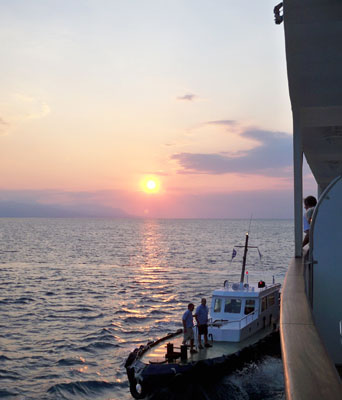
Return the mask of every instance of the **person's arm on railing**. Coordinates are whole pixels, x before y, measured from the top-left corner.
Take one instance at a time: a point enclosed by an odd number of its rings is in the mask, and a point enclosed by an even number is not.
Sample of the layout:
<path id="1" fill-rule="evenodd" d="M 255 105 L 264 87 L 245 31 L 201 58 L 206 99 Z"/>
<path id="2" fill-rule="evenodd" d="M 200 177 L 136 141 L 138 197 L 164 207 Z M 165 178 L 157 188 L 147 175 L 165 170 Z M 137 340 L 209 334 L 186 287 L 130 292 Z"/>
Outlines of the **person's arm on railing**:
<path id="1" fill-rule="evenodd" d="M 283 2 L 280 3 L 274 7 L 274 11 L 275 23 L 277 24 L 281 24 L 283 21 L 283 15 L 280 14 L 280 12 L 283 6 Z"/>

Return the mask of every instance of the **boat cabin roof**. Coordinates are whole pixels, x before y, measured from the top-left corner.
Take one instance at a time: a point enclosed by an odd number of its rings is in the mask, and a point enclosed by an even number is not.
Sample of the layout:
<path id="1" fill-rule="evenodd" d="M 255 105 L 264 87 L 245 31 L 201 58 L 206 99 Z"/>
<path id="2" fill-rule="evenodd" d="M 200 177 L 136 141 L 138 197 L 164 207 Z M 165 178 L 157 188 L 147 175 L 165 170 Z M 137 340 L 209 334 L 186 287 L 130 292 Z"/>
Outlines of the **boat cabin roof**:
<path id="1" fill-rule="evenodd" d="M 262 296 L 267 295 L 273 292 L 279 291 L 281 285 L 279 284 L 266 285 L 265 287 L 259 288 L 257 286 L 245 284 L 246 285 L 235 284 L 231 285 L 227 285 L 221 289 L 217 289 L 213 291 L 213 296 L 228 297 L 236 297 L 255 298 L 264 297 Z"/>

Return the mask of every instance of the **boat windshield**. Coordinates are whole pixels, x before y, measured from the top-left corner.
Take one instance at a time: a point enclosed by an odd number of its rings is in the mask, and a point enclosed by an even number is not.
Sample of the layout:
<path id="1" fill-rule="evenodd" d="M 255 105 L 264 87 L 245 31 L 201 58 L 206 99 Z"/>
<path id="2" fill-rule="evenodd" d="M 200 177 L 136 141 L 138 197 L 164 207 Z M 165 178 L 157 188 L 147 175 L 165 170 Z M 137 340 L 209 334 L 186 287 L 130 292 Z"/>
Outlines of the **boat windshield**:
<path id="1" fill-rule="evenodd" d="M 255 308 L 255 300 L 251 299 L 246 299 L 245 306 L 244 314 L 246 315 L 251 313 L 254 312 Z"/>
<path id="2" fill-rule="evenodd" d="M 240 299 L 228 298 L 225 301 L 224 313 L 240 313 L 241 311 L 241 301 Z"/>
<path id="3" fill-rule="evenodd" d="M 221 298 L 216 298 L 215 301 L 214 308 L 214 312 L 217 313 L 221 312 L 221 306 L 222 302 Z"/>

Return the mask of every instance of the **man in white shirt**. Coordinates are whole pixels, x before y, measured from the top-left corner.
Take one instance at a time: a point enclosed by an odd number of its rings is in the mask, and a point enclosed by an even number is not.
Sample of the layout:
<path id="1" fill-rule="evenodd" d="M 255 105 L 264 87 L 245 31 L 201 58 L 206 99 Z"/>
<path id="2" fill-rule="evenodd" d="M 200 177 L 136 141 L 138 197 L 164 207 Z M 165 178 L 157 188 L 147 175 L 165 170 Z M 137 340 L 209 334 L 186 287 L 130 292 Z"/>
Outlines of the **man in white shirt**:
<path id="1" fill-rule="evenodd" d="M 183 344 L 186 344 L 187 341 L 190 340 L 190 353 L 193 354 L 198 352 L 194 349 L 194 340 L 193 325 L 194 327 L 193 321 L 193 317 L 192 313 L 194 309 L 194 304 L 189 302 L 188 306 L 188 310 L 184 313 L 182 318 L 184 337 Z"/>

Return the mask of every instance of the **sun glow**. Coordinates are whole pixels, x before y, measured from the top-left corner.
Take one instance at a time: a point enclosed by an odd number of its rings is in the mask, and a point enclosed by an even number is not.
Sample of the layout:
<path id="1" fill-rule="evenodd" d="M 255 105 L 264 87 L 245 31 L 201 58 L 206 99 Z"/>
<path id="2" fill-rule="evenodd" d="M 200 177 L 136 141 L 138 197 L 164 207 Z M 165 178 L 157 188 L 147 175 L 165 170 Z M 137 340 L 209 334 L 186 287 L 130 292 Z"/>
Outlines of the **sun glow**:
<path id="1" fill-rule="evenodd" d="M 141 183 L 141 186 L 144 192 L 149 193 L 158 193 L 160 190 L 160 182 L 157 178 L 149 176 L 143 179 Z"/>
<path id="2" fill-rule="evenodd" d="M 154 180 L 150 180 L 146 183 L 146 187 L 150 190 L 154 190 L 156 187 L 157 186 L 155 181 Z"/>

